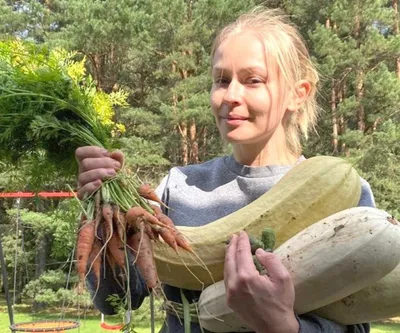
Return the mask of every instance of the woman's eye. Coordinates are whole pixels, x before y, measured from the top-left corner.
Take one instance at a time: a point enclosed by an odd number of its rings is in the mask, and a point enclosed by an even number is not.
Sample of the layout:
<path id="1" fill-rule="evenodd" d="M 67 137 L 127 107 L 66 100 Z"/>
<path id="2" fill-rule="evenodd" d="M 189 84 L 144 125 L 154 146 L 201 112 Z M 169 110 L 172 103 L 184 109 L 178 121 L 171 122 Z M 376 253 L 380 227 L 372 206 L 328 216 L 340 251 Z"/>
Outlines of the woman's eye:
<path id="1" fill-rule="evenodd" d="M 246 83 L 249 84 L 256 84 L 264 82 L 259 78 L 255 77 L 254 78 L 250 78 L 246 80 Z"/>
<path id="2" fill-rule="evenodd" d="M 226 78 L 222 77 L 218 77 L 214 79 L 214 82 L 217 84 L 228 84 L 230 81 Z"/>

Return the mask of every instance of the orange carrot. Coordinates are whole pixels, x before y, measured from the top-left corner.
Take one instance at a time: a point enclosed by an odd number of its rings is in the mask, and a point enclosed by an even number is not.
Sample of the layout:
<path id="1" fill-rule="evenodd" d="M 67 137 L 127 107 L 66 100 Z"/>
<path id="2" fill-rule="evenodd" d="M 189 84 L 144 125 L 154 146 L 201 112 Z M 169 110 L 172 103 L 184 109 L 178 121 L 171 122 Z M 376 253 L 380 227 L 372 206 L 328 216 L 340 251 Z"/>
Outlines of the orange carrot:
<path id="1" fill-rule="evenodd" d="M 117 234 L 121 240 L 125 241 L 125 233 L 126 223 L 125 216 L 120 210 L 118 206 L 114 205 L 113 208 L 113 219 L 114 225 L 117 231 Z"/>
<path id="2" fill-rule="evenodd" d="M 156 216 L 161 213 L 162 213 L 162 211 L 160 207 L 156 205 L 151 205 L 149 206 L 153 209 L 154 213 L 154 216 L 158 217 Z"/>
<path id="3" fill-rule="evenodd" d="M 179 231 L 175 229 L 175 230 L 174 234 L 177 245 L 187 251 L 191 253 L 195 252 L 193 250 L 187 241 L 184 237 Z"/>
<path id="4" fill-rule="evenodd" d="M 100 281 L 101 261 L 101 248 L 102 250 L 101 242 L 96 238 L 95 238 L 92 249 L 89 256 L 89 261 L 91 262 L 93 273 L 96 277 L 97 285 L 99 285 Z"/>
<path id="5" fill-rule="evenodd" d="M 113 213 L 113 218 L 114 220 L 118 219 L 119 211 L 119 206 L 115 204 L 113 204 L 111 205 Z"/>
<path id="6" fill-rule="evenodd" d="M 120 211 L 119 214 L 119 222 L 121 225 L 122 229 L 125 234 L 126 231 L 127 224 L 126 222 L 126 218 L 124 213 Z M 123 239 L 122 237 L 121 239 Z"/>
<path id="7" fill-rule="evenodd" d="M 140 229 L 140 233 L 135 234 L 129 238 L 129 243 L 135 252 L 135 256 L 136 266 L 138 270 L 144 279 L 148 288 L 152 289 L 156 287 L 158 282 L 158 277 L 154 259 L 153 257 L 152 244 L 150 238 L 144 230 L 144 222 L 141 222 Z"/>
<path id="8" fill-rule="evenodd" d="M 95 195 L 95 211 L 98 212 L 100 211 L 101 195 L 100 191 L 97 191 Z"/>
<path id="9" fill-rule="evenodd" d="M 89 255 L 92 249 L 93 244 L 95 239 L 95 224 L 93 220 L 92 221 L 86 220 L 82 220 L 80 228 L 78 235 L 76 250 L 77 265 L 77 269 L 79 277 L 81 282 L 83 282 L 85 277 Z"/>
<path id="10" fill-rule="evenodd" d="M 138 250 L 140 239 L 141 237 L 140 232 L 133 232 L 135 233 L 131 233 L 127 238 L 127 246 L 132 250 L 135 258 Z"/>
<path id="11" fill-rule="evenodd" d="M 114 232 L 111 237 L 108 243 L 107 248 L 109 251 L 112 257 L 114 258 L 117 265 L 122 268 L 125 268 L 125 258 L 124 245 L 120 238 L 119 237 L 116 232 Z"/>
<path id="12" fill-rule="evenodd" d="M 164 227 L 161 227 L 159 231 L 158 231 L 160 235 L 165 242 L 166 243 L 177 252 L 178 250 L 177 242 L 176 242 L 174 234 L 172 231 Z"/>
<path id="13" fill-rule="evenodd" d="M 170 218 L 163 213 L 159 206 L 154 205 L 150 205 L 153 210 L 155 214 L 154 215 L 160 222 L 171 227 L 174 227 L 174 224 Z"/>
<path id="14" fill-rule="evenodd" d="M 131 208 L 127 211 L 126 215 L 126 219 L 128 224 L 136 224 L 138 218 L 141 218 L 146 221 L 155 225 L 158 225 L 162 227 L 166 227 L 170 229 L 173 229 L 169 226 L 165 225 L 165 224 L 160 222 L 155 216 L 151 214 L 142 207 L 141 206 L 138 206 Z"/>
<path id="15" fill-rule="evenodd" d="M 153 205 L 150 207 L 154 210 L 156 218 L 162 223 L 171 227 L 173 227 L 172 231 L 174 235 L 177 245 L 187 251 L 193 253 L 193 251 L 189 244 L 184 237 L 176 228 L 173 222 L 168 216 L 164 214 L 158 206 Z"/>
<path id="16" fill-rule="evenodd" d="M 113 219 L 112 221 L 113 215 L 113 211 L 111 205 L 108 203 L 104 203 L 102 209 L 102 213 L 104 221 L 103 226 L 104 233 L 103 238 L 104 236 L 103 241 L 108 242 L 111 237 L 113 233 Z"/>
<path id="17" fill-rule="evenodd" d="M 152 228 L 150 224 L 146 223 L 145 224 L 145 231 L 149 236 L 151 240 L 156 241 L 158 240 L 158 235 L 157 231 L 153 228 Z"/>
<path id="18" fill-rule="evenodd" d="M 157 195 L 154 190 L 155 189 L 152 189 L 150 184 L 148 183 L 144 183 L 140 185 L 137 190 L 138 190 L 139 195 L 148 200 L 150 200 L 158 203 L 162 205 L 164 205 L 160 198 Z"/>

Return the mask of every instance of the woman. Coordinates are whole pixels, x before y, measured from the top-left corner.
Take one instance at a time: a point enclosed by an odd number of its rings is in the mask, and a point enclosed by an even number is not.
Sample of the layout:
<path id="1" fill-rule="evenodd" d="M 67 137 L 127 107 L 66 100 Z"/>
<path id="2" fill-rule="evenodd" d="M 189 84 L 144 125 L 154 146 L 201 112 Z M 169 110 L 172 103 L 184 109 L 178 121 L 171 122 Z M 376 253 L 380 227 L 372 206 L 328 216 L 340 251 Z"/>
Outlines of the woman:
<path id="1" fill-rule="evenodd" d="M 251 202 L 267 191 L 296 164 L 303 162 L 300 141 L 314 126 L 317 116 L 315 97 L 318 75 L 310 60 L 307 49 L 297 30 L 275 11 L 257 8 L 221 30 L 216 39 L 212 51 L 212 73 L 211 106 L 221 137 L 233 146 L 233 155 L 220 157 L 198 165 L 172 168 L 156 191 L 170 209 L 165 211 L 176 225 L 200 226 L 218 219 L 237 210 Z M 275 255 L 258 250 L 257 257 L 269 272 L 269 276 L 259 274 L 253 263 L 247 234 L 243 233 L 233 236 L 226 252 L 224 275 L 228 305 L 257 333 L 337 332 L 369 332 L 369 324 L 346 327 L 313 315 L 297 316 L 294 312 L 294 289 L 289 273 Z M 101 179 L 114 175 L 124 159 L 120 152 L 108 152 L 96 147 L 81 147 L 76 153 L 80 168 L 79 180 L 81 197 L 85 192 L 92 192 L 101 185 Z M 107 313 L 113 311 L 105 300 L 108 294 L 122 293 L 112 281 L 112 275 L 102 282 L 94 302 L 100 310 Z M 147 294 L 140 278 L 131 278 L 132 298 L 137 308 Z M 183 332 L 183 327 L 174 313 L 168 313 L 162 332 Z M 374 206 L 374 200 L 369 184 L 363 180 L 360 205 Z M 179 289 L 166 285 L 165 292 L 168 299 L 181 303 Z M 199 298 L 199 292 L 185 290 L 185 295 L 191 302 Z M 191 332 L 201 332 L 198 324 L 192 322 Z"/>

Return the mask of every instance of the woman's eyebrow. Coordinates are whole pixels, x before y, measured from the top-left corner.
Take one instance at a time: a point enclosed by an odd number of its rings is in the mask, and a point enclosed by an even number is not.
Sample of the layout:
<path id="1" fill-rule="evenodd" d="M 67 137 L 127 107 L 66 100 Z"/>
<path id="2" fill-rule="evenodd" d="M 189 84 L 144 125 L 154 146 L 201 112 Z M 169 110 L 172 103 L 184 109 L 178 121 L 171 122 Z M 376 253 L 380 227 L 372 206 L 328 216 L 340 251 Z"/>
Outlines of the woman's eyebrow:
<path id="1" fill-rule="evenodd" d="M 221 67 L 213 67 L 212 72 L 213 74 L 217 73 L 219 74 L 224 73 L 228 73 L 230 72 L 226 69 Z"/>
<path id="2" fill-rule="evenodd" d="M 266 75 L 267 73 L 267 71 L 265 67 L 257 66 L 248 66 L 250 67 L 246 67 L 239 70 L 239 73 L 256 73 L 262 75 Z"/>
<path id="3" fill-rule="evenodd" d="M 257 66 L 250 66 L 248 67 L 244 67 L 239 69 L 238 73 L 240 74 L 244 74 L 253 73 L 262 74 L 266 75 L 267 73 L 266 69 L 265 67 Z M 215 74 L 218 73 L 218 74 L 225 73 L 229 74 L 231 72 L 228 69 L 220 67 L 214 67 L 212 71 L 214 75 Z"/>

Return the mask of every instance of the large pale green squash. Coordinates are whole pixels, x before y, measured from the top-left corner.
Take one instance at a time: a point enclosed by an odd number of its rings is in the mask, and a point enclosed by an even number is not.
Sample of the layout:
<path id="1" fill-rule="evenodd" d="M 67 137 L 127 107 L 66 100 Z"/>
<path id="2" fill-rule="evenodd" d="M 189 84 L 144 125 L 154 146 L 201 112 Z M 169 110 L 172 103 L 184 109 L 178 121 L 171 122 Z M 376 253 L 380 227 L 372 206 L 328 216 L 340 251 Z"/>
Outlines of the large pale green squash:
<path id="1" fill-rule="evenodd" d="M 284 243 L 274 251 L 291 275 L 295 291 L 295 300 L 294 309 L 297 314 L 303 314 L 322 307 L 317 313 L 333 320 L 360 322 L 361 318 L 368 319 L 395 313 L 400 301 L 389 295 L 389 285 L 393 289 L 392 294 L 399 296 L 400 291 L 394 290 L 400 283 L 394 279 L 399 278 L 399 269 L 396 273 L 391 273 L 400 262 L 400 225 L 393 224 L 387 218 L 391 216 L 382 210 L 369 207 L 355 207 L 334 214 L 308 227 Z M 224 281 L 222 280 L 206 288 L 201 294 L 198 305 L 199 311 L 199 321 L 204 328 L 212 332 L 244 332 L 251 331 L 227 305 Z M 372 284 L 373 287 L 357 292 Z M 337 301 L 350 294 L 342 302 Z M 383 278 L 382 283 L 373 284 Z"/>
<path id="2" fill-rule="evenodd" d="M 400 264 L 395 269 L 378 281 L 365 288 L 346 297 L 338 301 L 314 311 L 318 315 L 345 325 L 357 324 L 382 320 L 400 316 Z"/>
<path id="3" fill-rule="evenodd" d="M 165 244 L 157 244 L 154 248 L 154 254 L 159 277 L 162 282 L 177 287 L 188 289 L 200 290 L 213 283 L 223 279 L 223 270 L 225 250 L 225 242 L 232 234 L 244 229 L 251 235 L 258 237 L 266 226 L 274 229 L 276 233 L 278 246 L 308 226 L 332 214 L 357 205 L 359 201 L 361 192 L 360 177 L 354 168 L 348 163 L 342 159 L 334 157 L 318 156 L 309 159 L 295 166 L 269 191 L 245 207 L 233 213 L 207 225 L 198 227 L 178 227 L 187 239 L 199 258 L 182 250 L 177 254 Z"/>

